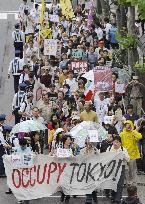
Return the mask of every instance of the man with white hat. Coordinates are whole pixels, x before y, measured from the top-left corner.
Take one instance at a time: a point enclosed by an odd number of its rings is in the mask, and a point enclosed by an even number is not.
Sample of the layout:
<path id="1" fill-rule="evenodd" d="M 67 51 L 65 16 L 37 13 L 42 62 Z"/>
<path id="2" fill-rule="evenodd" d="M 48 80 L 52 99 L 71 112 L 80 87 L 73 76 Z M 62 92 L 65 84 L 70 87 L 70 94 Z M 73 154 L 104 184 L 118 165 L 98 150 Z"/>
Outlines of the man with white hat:
<path id="1" fill-rule="evenodd" d="M 139 77 L 137 76 L 133 76 L 133 77 L 132 81 L 128 83 L 126 87 L 126 91 L 130 97 L 130 103 L 133 105 L 134 111 L 135 112 L 140 116 L 141 116 L 141 112 L 143 99 L 143 93 L 145 90 L 145 86 L 141 83 L 139 81 Z"/>

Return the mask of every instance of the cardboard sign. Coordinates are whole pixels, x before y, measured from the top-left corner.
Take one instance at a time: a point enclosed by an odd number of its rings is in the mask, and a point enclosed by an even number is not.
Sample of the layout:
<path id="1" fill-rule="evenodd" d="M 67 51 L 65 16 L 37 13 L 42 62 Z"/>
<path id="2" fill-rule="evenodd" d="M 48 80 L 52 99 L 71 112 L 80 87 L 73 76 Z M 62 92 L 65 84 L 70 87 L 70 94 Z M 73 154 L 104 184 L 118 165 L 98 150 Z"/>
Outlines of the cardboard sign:
<path id="1" fill-rule="evenodd" d="M 44 55 L 49 55 L 56 56 L 57 50 L 57 40 L 51 39 L 45 39 L 44 42 Z"/>
<path id="2" fill-rule="evenodd" d="M 15 169 L 16 167 L 16 169 L 21 167 L 22 163 L 22 157 L 19 155 L 12 155 L 12 158 L 11 158 L 13 169 Z"/>
<path id="3" fill-rule="evenodd" d="M 104 123 L 106 124 L 110 124 L 110 126 L 113 122 L 113 116 L 105 116 L 104 119 Z"/>
<path id="4" fill-rule="evenodd" d="M 115 111 L 115 117 L 117 121 L 122 121 L 123 116 L 122 111 L 123 110 L 119 109 Z"/>
<path id="5" fill-rule="evenodd" d="M 97 92 L 107 92 L 112 90 L 112 69 L 110 67 L 104 66 L 98 66 L 94 68 L 94 81 L 95 87 Z"/>
<path id="6" fill-rule="evenodd" d="M 57 157 L 62 158 L 68 158 L 72 156 L 72 150 L 71 149 L 57 148 Z"/>
<path id="7" fill-rule="evenodd" d="M 55 23 L 60 22 L 59 20 L 59 16 L 57 15 L 53 15 L 49 14 L 49 20 L 52 22 L 57 22 Z"/>
<path id="8" fill-rule="evenodd" d="M 88 65 L 87 61 L 83 60 L 78 60 L 80 61 L 72 61 L 71 64 L 72 69 L 76 75 L 77 72 L 78 73 L 86 73 L 88 69 Z"/>
<path id="9" fill-rule="evenodd" d="M 84 51 L 81 49 L 72 49 L 72 57 L 76 59 L 79 59 L 83 57 L 84 55 Z"/>
<path id="10" fill-rule="evenodd" d="M 95 130 L 88 130 L 89 139 L 91 139 L 88 141 L 92 142 L 96 143 L 94 142 L 99 142 L 98 137 L 98 132 Z"/>
<path id="11" fill-rule="evenodd" d="M 3 158 L 6 173 L 7 177 L 7 185 L 12 191 L 15 197 L 19 200 L 29 200 L 47 197 L 54 194 L 62 188 L 65 195 L 82 195 L 91 194 L 94 190 L 98 189 L 108 189 L 117 190 L 117 184 L 120 178 L 121 173 L 122 169 L 122 163 L 124 156 L 122 150 L 120 153 L 112 152 L 108 152 L 99 154 L 91 155 L 87 155 L 68 158 L 61 158 L 51 157 L 47 155 L 37 155 L 34 161 L 34 165 L 30 168 L 12 169 L 11 155 L 5 155 Z"/>
<path id="12" fill-rule="evenodd" d="M 115 85 L 115 92 L 118 93 L 123 94 L 125 91 L 125 84 L 123 83 L 116 82 Z"/>

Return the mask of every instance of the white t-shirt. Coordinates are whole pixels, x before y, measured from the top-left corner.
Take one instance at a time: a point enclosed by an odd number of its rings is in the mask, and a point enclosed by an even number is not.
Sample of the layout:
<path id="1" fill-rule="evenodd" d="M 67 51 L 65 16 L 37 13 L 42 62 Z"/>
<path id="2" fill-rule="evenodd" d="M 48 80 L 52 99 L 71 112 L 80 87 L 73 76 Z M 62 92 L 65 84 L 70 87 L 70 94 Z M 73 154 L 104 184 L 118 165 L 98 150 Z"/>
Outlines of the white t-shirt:
<path id="1" fill-rule="evenodd" d="M 73 80 L 67 79 L 64 81 L 64 84 L 68 84 L 70 87 L 70 89 L 71 93 L 78 88 L 78 83 L 77 83 L 75 78 L 71 79 Z"/>
<path id="2" fill-rule="evenodd" d="M 103 39 L 103 30 L 99 27 L 100 28 L 96 28 L 95 31 L 97 35 L 98 39 L 99 40 Z"/>

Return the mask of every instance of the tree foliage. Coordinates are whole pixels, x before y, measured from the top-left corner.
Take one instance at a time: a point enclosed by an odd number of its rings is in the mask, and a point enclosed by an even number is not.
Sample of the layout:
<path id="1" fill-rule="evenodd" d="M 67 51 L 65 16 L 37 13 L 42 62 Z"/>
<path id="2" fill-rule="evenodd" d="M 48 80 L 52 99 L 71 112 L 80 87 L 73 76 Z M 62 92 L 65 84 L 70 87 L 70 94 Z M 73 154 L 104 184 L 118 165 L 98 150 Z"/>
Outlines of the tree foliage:
<path id="1" fill-rule="evenodd" d="M 117 4 L 124 5 L 128 7 L 133 6 L 137 6 L 138 8 L 139 16 L 141 20 L 145 19 L 145 0 L 116 0 L 115 3 Z"/>

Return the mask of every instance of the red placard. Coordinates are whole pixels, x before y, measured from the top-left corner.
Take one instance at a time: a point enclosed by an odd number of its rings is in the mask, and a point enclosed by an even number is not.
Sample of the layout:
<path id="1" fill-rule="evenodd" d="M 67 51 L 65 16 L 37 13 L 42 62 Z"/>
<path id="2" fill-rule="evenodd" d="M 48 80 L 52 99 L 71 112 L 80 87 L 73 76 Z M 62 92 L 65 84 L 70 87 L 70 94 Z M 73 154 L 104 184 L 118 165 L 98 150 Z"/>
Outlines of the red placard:
<path id="1" fill-rule="evenodd" d="M 98 66 L 94 68 L 94 81 L 95 87 L 98 92 L 100 91 L 101 92 L 107 92 L 112 90 L 112 69 L 110 67 L 104 66 Z"/>

